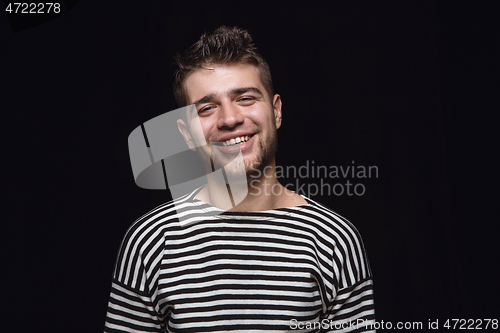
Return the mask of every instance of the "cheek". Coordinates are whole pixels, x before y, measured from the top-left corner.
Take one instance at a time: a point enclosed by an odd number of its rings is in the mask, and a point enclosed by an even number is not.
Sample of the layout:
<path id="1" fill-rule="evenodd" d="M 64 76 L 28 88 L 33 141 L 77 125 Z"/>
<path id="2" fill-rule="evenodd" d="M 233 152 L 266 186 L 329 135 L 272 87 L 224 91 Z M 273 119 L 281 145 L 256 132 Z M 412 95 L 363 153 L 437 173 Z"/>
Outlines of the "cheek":
<path id="1" fill-rule="evenodd" d="M 208 122 L 201 118 L 195 118 L 197 119 L 192 121 L 192 132 L 196 139 L 196 141 L 204 145 L 209 137 L 210 137 L 212 127 L 209 122 Z"/>
<path id="2" fill-rule="evenodd" d="M 205 139 L 208 141 L 210 138 L 210 137 L 214 135 L 214 128 L 216 128 L 213 123 L 205 122 L 202 125 L 203 134 Z"/>
<path id="3" fill-rule="evenodd" d="M 255 110 L 255 111 L 247 113 L 245 118 L 248 122 L 258 126 L 259 128 L 263 129 L 269 126 L 269 125 L 273 125 L 273 119 L 270 115 L 269 112 L 261 110 Z"/>

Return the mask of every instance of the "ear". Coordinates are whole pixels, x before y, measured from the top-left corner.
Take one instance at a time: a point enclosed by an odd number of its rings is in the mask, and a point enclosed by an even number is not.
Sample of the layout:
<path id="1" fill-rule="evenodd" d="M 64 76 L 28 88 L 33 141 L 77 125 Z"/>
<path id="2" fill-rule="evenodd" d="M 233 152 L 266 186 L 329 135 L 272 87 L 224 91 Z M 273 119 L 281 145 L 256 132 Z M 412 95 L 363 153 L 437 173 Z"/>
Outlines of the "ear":
<path id="1" fill-rule="evenodd" d="M 188 146 L 192 151 L 196 151 L 194 143 L 188 128 L 184 121 L 185 120 L 179 119 L 177 121 L 177 125 L 178 129 L 184 138 Z"/>
<path id="2" fill-rule="evenodd" d="M 275 94 L 273 100 L 273 108 L 275 120 L 276 128 L 279 129 L 281 125 L 282 119 L 282 102 L 280 96 L 281 95 Z"/>

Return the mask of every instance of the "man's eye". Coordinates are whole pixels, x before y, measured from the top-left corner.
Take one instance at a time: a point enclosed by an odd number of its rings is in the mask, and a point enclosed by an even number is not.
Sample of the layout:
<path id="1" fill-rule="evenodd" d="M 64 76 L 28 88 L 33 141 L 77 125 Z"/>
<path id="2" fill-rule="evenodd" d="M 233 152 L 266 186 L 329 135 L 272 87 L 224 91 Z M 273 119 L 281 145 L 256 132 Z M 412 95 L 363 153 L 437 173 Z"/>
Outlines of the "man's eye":
<path id="1" fill-rule="evenodd" d="M 255 98 L 250 96 L 246 96 L 241 98 L 238 100 L 244 102 L 249 102 L 255 100 Z"/>
<path id="2" fill-rule="evenodd" d="M 211 106 L 207 106 L 203 108 L 198 111 L 198 113 L 201 113 L 209 111 L 214 107 Z"/>

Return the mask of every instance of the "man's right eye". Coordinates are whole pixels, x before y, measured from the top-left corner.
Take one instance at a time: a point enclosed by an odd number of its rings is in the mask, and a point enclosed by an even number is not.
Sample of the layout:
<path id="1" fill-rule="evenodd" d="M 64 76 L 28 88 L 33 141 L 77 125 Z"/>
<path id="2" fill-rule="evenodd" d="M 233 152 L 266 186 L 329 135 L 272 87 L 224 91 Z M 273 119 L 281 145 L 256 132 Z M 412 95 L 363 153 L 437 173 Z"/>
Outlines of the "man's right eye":
<path id="1" fill-rule="evenodd" d="M 198 111 L 198 114 L 200 114 L 211 110 L 212 108 L 213 110 L 213 106 L 206 106 L 202 108 Z"/>

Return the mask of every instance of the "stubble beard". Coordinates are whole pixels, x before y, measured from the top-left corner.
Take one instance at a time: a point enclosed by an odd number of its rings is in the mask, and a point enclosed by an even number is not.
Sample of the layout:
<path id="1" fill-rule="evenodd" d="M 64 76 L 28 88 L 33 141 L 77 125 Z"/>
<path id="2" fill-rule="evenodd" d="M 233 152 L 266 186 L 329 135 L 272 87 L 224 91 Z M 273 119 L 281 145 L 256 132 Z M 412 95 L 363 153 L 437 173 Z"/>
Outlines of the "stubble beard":
<path id="1" fill-rule="evenodd" d="M 246 178 L 246 182 L 249 183 L 260 177 L 264 174 L 265 168 L 267 166 L 273 161 L 278 146 L 277 137 L 277 130 L 275 127 L 266 139 L 258 141 L 258 155 L 252 160 L 245 160 L 245 157 L 239 158 L 235 156 L 232 162 L 224 167 L 225 172 L 232 180 Z M 217 159 L 214 159 L 215 169 L 222 167 Z M 241 177 L 243 170 L 245 171 L 247 177 Z"/>
<path id="2" fill-rule="evenodd" d="M 260 141 L 259 139 L 259 153 L 254 161 L 245 161 L 245 169 L 247 177 L 247 182 L 249 183 L 253 180 L 260 178 L 264 175 L 265 167 L 269 165 L 273 160 L 275 156 L 277 150 L 278 144 L 277 133 L 277 129 L 274 127 L 269 136 L 266 140 Z"/>

